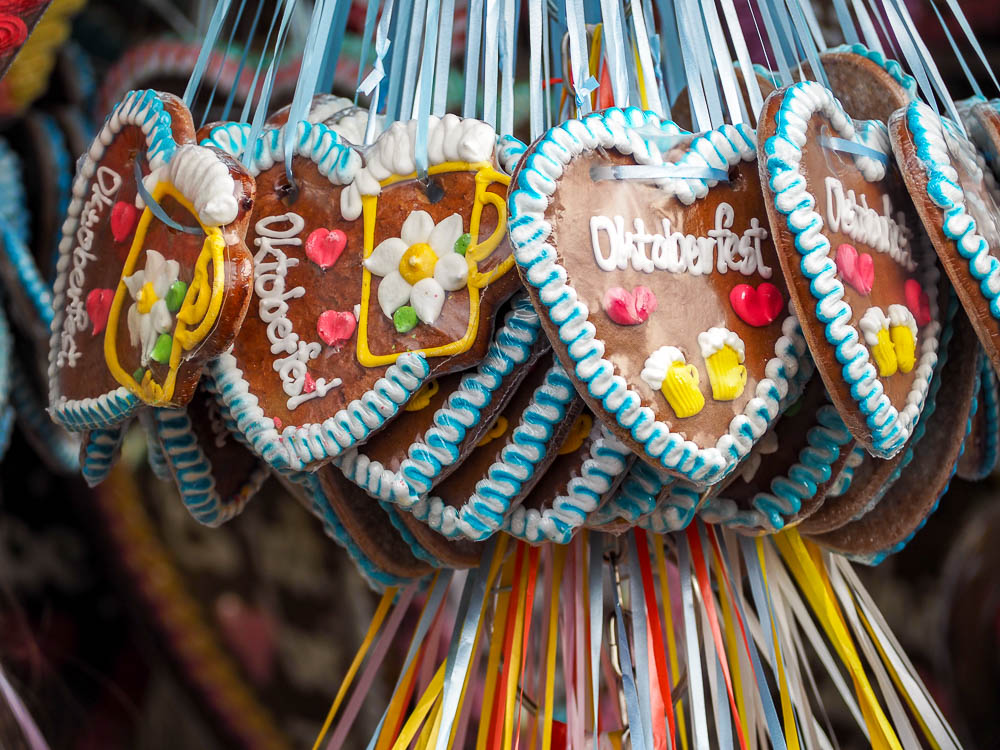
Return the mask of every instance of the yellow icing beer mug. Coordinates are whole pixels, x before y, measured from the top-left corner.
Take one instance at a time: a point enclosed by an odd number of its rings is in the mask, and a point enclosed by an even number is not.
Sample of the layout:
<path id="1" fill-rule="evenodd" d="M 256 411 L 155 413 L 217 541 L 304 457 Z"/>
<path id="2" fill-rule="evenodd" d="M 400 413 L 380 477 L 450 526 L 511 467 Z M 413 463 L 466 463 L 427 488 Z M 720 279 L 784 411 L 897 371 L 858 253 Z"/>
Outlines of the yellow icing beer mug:
<path id="1" fill-rule="evenodd" d="M 718 401 L 730 401 L 736 399 L 743 393 L 747 380 L 747 370 L 742 363 L 745 355 L 744 344 L 737 334 L 725 328 L 713 328 L 699 335 L 698 339 L 709 375 L 714 399 Z"/>
<path id="2" fill-rule="evenodd" d="M 662 392 L 679 418 L 686 418 L 699 413 L 704 406 L 705 401 L 699 387 L 700 379 L 698 371 L 694 365 L 686 364 L 682 361 L 674 361 L 667 369 L 666 375 L 661 386 Z"/>

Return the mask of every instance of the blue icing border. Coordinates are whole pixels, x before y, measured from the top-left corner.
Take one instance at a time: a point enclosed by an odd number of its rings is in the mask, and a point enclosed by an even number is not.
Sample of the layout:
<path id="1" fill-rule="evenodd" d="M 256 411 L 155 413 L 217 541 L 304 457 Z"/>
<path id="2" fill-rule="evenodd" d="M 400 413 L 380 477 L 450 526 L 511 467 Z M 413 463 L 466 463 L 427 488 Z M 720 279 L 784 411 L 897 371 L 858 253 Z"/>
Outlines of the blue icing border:
<path id="1" fill-rule="evenodd" d="M 910 98 L 915 100 L 918 96 L 918 85 L 915 79 L 904 71 L 903 67 L 897 60 L 885 57 L 880 51 L 870 49 L 859 42 L 852 44 L 844 44 L 829 48 L 823 53 L 836 53 L 851 52 L 862 56 L 870 60 L 889 73 L 891 77 L 905 89 Z"/>
<path id="2" fill-rule="evenodd" d="M 614 495 L 586 519 L 585 527 L 592 528 L 602 526 L 620 519 L 631 525 L 639 523 L 642 518 L 655 511 L 659 498 L 664 497 L 664 491 L 674 484 L 675 478 L 668 474 L 651 466 L 640 458 L 633 462 Z"/>
<path id="3" fill-rule="evenodd" d="M 156 436 L 151 410 L 146 409 L 139 412 L 138 417 L 145 435 L 147 451 L 147 462 L 154 475 L 163 482 L 173 481 L 172 476 L 161 446 Z"/>
<path id="4" fill-rule="evenodd" d="M 9 229 L 22 243 L 30 242 L 30 217 L 23 183 L 21 159 L 4 138 L 0 138 L 0 218 L 5 229 Z"/>
<path id="5" fill-rule="evenodd" d="M 637 525 L 647 531 L 660 534 L 683 530 L 693 521 L 698 511 L 701 500 L 701 496 L 704 491 L 686 482 L 676 482 L 669 488 L 669 492 L 659 500 L 653 512 L 639 520 Z"/>
<path id="6" fill-rule="evenodd" d="M 635 458 L 631 450 L 614 437 L 599 421 L 595 421 L 590 435 L 591 441 L 589 454 L 581 463 L 578 476 L 573 477 L 552 501 L 551 505 L 540 510 L 519 505 L 506 515 L 502 529 L 513 537 L 530 543 L 549 542 L 568 544 L 576 531 L 585 525 L 606 499 L 610 499 Z"/>
<path id="7" fill-rule="evenodd" d="M 993 318 L 1000 321 L 1000 261 L 990 253 L 986 239 L 978 233 L 975 218 L 965 210 L 965 195 L 953 166 L 951 152 L 946 139 L 951 141 L 955 147 L 961 149 L 964 143 L 972 147 L 952 121 L 937 116 L 925 103 L 913 102 L 901 113 L 893 114 L 893 120 L 904 115 L 915 145 L 917 156 L 927 172 L 927 195 L 935 205 L 943 211 L 941 231 L 953 244 L 959 256 L 967 261 L 969 274 L 979 283 L 979 288 Z M 984 188 L 998 198 L 992 175 L 984 165 L 973 163 L 983 174 Z M 973 149 L 968 156 L 974 160 L 979 153 Z"/>
<path id="8" fill-rule="evenodd" d="M 310 500 L 310 511 L 321 520 L 325 533 L 347 552 L 361 574 L 373 589 L 381 590 L 390 586 L 408 585 L 412 580 L 394 576 L 382 570 L 366 556 L 343 527 L 327 501 L 317 478 L 314 473 L 294 472 L 287 475 L 288 479 L 303 487 Z"/>
<path id="9" fill-rule="evenodd" d="M 886 127 L 876 121 L 854 124 L 832 92 L 815 82 L 799 82 L 785 89 L 779 109 L 775 114 L 776 132 L 763 144 L 764 169 L 777 211 L 786 217 L 787 228 L 794 238 L 794 246 L 801 257 L 800 270 L 810 282 L 810 291 L 816 303 L 813 313 L 823 326 L 827 341 L 835 348 L 837 360 L 843 365 L 841 372 L 853 399 L 871 431 L 873 453 L 889 458 L 903 447 L 917 420 L 933 373 L 939 329 L 936 287 L 937 273 L 934 263 L 926 263 L 924 287 L 930 289 L 931 321 L 924 339 L 913 385 L 902 411 L 897 411 L 886 395 L 857 328 L 847 323 L 851 316 L 850 306 L 843 300 L 844 286 L 838 278 L 829 240 L 823 233 L 824 219 L 815 211 L 816 201 L 799 169 L 808 124 L 814 113 L 829 119 L 837 135 L 890 155 Z M 871 157 L 854 155 L 854 160 L 866 180 L 878 181 L 884 178 L 886 166 Z"/>
<path id="10" fill-rule="evenodd" d="M 58 382 L 61 369 L 57 362 L 62 329 L 65 321 L 64 294 L 83 205 L 89 197 L 88 187 L 96 169 L 96 164 L 103 156 L 107 147 L 127 125 L 139 127 L 145 135 L 147 158 L 152 169 L 169 163 L 178 147 L 172 132 L 172 119 L 155 90 L 130 91 L 112 110 L 79 166 L 79 170 L 73 182 L 72 197 L 62 229 L 56 279 L 52 293 L 52 315 L 48 373 L 50 412 L 53 418 L 68 429 L 75 431 L 110 427 L 126 419 L 140 406 L 141 400 L 122 385 L 97 397 L 71 401 L 61 394 Z"/>
<path id="11" fill-rule="evenodd" d="M 83 477 L 89 487 L 95 487 L 104 481 L 119 458 L 121 445 L 131 421 L 127 420 L 110 428 L 102 428 L 89 431 L 83 434 L 83 441 L 80 453 L 80 470 Z"/>
<path id="12" fill-rule="evenodd" d="M 465 537 L 479 542 L 501 529 L 515 499 L 520 495 L 524 484 L 534 475 L 536 466 L 550 450 L 550 442 L 577 395 L 572 383 L 561 366 L 556 362 L 546 373 L 542 383 L 537 387 L 500 455 L 500 460 L 491 465 L 485 477 L 478 481 L 473 492 L 459 509 L 450 506 L 439 497 L 432 494 L 404 507 L 416 517 L 447 538 Z"/>
<path id="13" fill-rule="evenodd" d="M 985 418 L 985 438 L 986 442 L 983 460 L 974 479 L 983 479 L 991 473 L 996 466 L 1000 455 L 1000 400 L 998 400 L 998 384 L 996 375 L 988 359 L 981 356 L 980 379 L 981 386 L 978 401 L 983 407 Z"/>
<path id="14" fill-rule="evenodd" d="M 60 127 L 54 118 L 42 112 L 35 113 L 47 137 L 50 154 L 55 163 L 54 167 L 57 175 L 56 190 L 56 198 L 57 216 L 64 217 L 69 207 L 72 182 L 74 175 L 74 169 L 66 138 Z M 57 238 L 51 250 L 51 269 L 53 273 L 58 263 L 61 234 Z M 39 257 L 43 257 L 48 248 L 40 248 Z"/>
<path id="15" fill-rule="evenodd" d="M 23 369 L 24 364 L 12 356 L 11 361 L 11 386 L 10 401 L 16 412 L 18 424 L 42 459 L 52 468 L 63 474 L 75 474 L 80 470 L 79 441 L 73 436 L 51 420 L 44 407 L 40 402 L 29 376 Z"/>
<path id="16" fill-rule="evenodd" d="M 761 381 L 754 396 L 713 447 L 703 449 L 674 432 L 660 420 L 622 376 L 614 374 L 614 365 L 604 357 L 605 343 L 597 339 L 594 325 L 588 322 L 590 311 L 576 296 L 555 248 L 548 242 L 553 231 L 544 214 L 565 166 L 578 154 L 599 148 L 613 148 L 632 155 L 639 164 L 663 164 L 658 148 L 634 131 L 638 128 L 656 128 L 666 136 L 683 134 L 675 124 L 661 121 L 655 114 L 634 108 L 612 108 L 555 126 L 533 145 L 515 177 L 509 197 L 509 231 L 515 257 L 525 283 L 534 288 L 574 366 L 574 374 L 593 399 L 662 467 L 697 483 L 713 483 L 726 476 L 749 451 L 777 415 L 805 348 L 804 341 L 790 339 L 787 332 L 777 341 L 775 357 L 768 362 L 768 377 Z M 753 132 L 744 127 L 726 127 L 694 137 L 679 164 L 700 167 L 727 168 L 741 161 L 756 159 L 756 141 Z M 717 183 L 696 179 L 659 180 L 660 186 L 669 188 L 687 205 L 706 194 Z"/>

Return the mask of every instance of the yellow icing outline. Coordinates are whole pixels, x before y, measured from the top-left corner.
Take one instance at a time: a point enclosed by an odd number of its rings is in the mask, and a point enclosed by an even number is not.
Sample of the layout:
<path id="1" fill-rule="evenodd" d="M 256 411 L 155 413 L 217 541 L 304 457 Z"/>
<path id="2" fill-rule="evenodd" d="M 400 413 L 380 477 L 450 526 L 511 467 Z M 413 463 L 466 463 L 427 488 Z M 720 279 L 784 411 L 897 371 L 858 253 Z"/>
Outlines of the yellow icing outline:
<path id="1" fill-rule="evenodd" d="M 220 314 L 224 294 L 225 274 L 214 273 L 211 287 L 208 282 L 208 263 L 212 263 L 216 269 L 223 269 L 226 245 L 219 227 L 207 227 L 201 221 L 192 204 L 170 182 L 159 182 L 152 191 L 153 200 L 159 202 L 165 195 L 173 198 L 195 218 L 206 235 L 202 248 L 195 265 L 194 274 L 176 318 L 167 375 L 162 386 L 153 380 L 151 370 L 146 367 L 141 383 L 135 381 L 131 373 L 125 371 L 118 360 L 117 343 L 118 325 L 122 306 L 129 295 L 123 278 L 134 273 L 153 215 L 148 205 L 144 210 L 139 220 L 133 241 L 121 273 L 109 313 L 104 340 L 104 352 L 106 364 L 115 380 L 148 404 L 154 406 L 170 405 L 183 352 L 190 350 L 209 335 Z"/>
<path id="2" fill-rule="evenodd" d="M 507 222 L 507 208 L 505 198 L 487 190 L 493 182 L 509 187 L 510 178 L 495 169 L 490 162 L 446 162 L 428 168 L 428 174 L 432 175 L 463 171 L 476 173 L 476 189 L 469 233 L 473 240 L 479 236 L 479 224 L 484 205 L 494 205 L 498 215 L 497 227 L 487 239 L 480 243 L 470 243 L 465 256 L 469 265 L 469 325 L 461 339 L 442 345 L 413 351 L 426 357 L 453 356 L 467 351 L 475 340 L 479 326 L 479 291 L 513 268 L 514 258 L 512 254 L 487 274 L 478 272 L 478 263 L 488 257 L 499 245 L 506 232 Z M 362 291 L 356 351 L 358 360 L 365 368 L 393 364 L 403 352 L 384 354 L 372 354 L 368 341 L 368 319 L 371 297 L 371 272 L 363 266 Z M 374 236 L 378 196 L 362 196 L 364 231 L 364 261 L 374 252 Z M 401 182 L 417 179 L 416 172 L 405 176 L 393 175 L 379 183 L 382 188 Z"/>

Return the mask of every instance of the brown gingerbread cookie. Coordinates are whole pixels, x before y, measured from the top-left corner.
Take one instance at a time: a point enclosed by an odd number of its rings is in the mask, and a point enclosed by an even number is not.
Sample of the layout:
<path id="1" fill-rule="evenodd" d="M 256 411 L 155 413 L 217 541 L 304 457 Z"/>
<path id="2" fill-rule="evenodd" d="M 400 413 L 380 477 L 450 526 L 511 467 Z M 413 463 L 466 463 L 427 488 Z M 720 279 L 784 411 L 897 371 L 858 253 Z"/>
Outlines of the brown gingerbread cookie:
<path id="1" fill-rule="evenodd" d="M 856 124 L 829 90 L 810 81 L 775 91 L 766 101 L 759 128 L 761 178 L 779 257 L 807 342 L 832 400 L 852 434 L 873 454 L 887 459 L 901 450 L 916 424 L 936 361 L 940 326 L 935 256 L 927 241 L 890 150 L 885 126 L 873 120 Z"/>
<path id="2" fill-rule="evenodd" d="M 816 543 L 869 564 L 875 564 L 902 548 L 923 524 L 936 507 L 954 475 L 958 459 L 970 427 L 971 413 L 979 383 L 979 350 L 975 342 L 975 335 L 965 315 L 959 312 L 955 321 L 955 334 L 948 347 L 947 357 L 928 397 L 927 416 L 922 419 L 905 451 L 906 456 L 895 479 L 875 506 L 863 516 L 833 531 L 811 537 Z"/>
<path id="3" fill-rule="evenodd" d="M 212 365 L 216 380 L 241 432 L 258 453 L 278 470 L 311 470 L 370 438 L 398 414 L 427 378 L 465 369 L 480 361 L 488 349 L 495 313 L 519 286 L 505 233 L 507 177 L 495 168 L 495 132 L 483 122 L 448 115 L 429 124 L 430 179 L 425 185 L 407 170 L 413 168 L 415 123 L 396 123 L 366 153 L 363 165 L 360 153 L 323 124 L 300 123 L 288 145 L 285 130 L 266 130 L 257 142 L 249 169 L 257 179 L 257 201 L 247 242 L 255 248 L 255 299 L 233 349 Z M 229 123 L 214 128 L 206 141 L 236 153 L 244 151 L 250 127 Z M 285 146 L 293 148 L 291 181 L 285 171 Z"/>
<path id="4" fill-rule="evenodd" d="M 889 134 L 897 160 L 904 166 L 902 174 L 927 233 L 995 370 L 1000 370 L 1000 202 L 1000 194 L 994 177 L 976 148 L 955 123 L 940 117 L 923 102 L 915 102 L 893 114 L 889 122 Z"/>
<path id="5" fill-rule="evenodd" d="M 68 219 L 64 224 L 53 296 L 54 317 L 49 354 L 49 400 L 52 417 L 71 430 L 111 426 L 127 418 L 141 403 L 157 406 L 184 406 L 192 397 L 205 362 L 231 346 L 250 301 L 252 258 L 243 241 L 253 202 L 254 182 L 237 162 L 217 149 L 194 145 L 192 117 L 181 101 L 170 95 L 147 91 L 131 93 L 114 109 L 89 150 L 74 184 Z"/>
<path id="6" fill-rule="evenodd" d="M 917 83 L 914 78 L 906 74 L 899 62 L 857 43 L 836 46 L 820 54 L 820 61 L 830 88 L 849 116 L 856 120 L 876 120 L 887 122 L 893 112 L 915 100 L 917 96 Z M 818 80 L 813 74 L 807 62 L 802 65 L 807 78 Z"/>
<path id="7" fill-rule="evenodd" d="M 511 236 L 519 269 L 558 357 L 596 417 L 641 458 L 677 476 L 705 485 L 717 482 L 733 470 L 780 413 L 804 351 L 770 235 L 755 162 L 755 134 L 745 127 L 726 126 L 697 136 L 683 147 L 676 147 L 677 126 L 638 110 L 610 109 L 556 126 L 530 147 L 515 176 L 516 189 L 511 196 Z M 657 130 L 670 149 L 660 152 Z"/>

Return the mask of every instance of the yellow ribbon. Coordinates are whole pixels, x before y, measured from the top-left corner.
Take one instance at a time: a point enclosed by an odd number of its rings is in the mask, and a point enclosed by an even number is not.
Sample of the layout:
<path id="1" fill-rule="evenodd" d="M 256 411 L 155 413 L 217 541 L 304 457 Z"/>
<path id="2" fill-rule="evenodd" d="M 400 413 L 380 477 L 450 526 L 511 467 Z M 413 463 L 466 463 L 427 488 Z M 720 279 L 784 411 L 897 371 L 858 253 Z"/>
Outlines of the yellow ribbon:
<path id="1" fill-rule="evenodd" d="M 549 597 L 547 648 L 545 658 L 545 668 L 546 672 L 544 698 L 542 741 L 542 750 L 551 750 L 554 701 L 554 692 L 556 672 L 557 635 L 560 592 L 567 550 L 566 546 L 561 545 L 554 547 L 553 558 L 552 588 Z"/>
<path id="2" fill-rule="evenodd" d="M 668 576 L 663 548 L 663 537 L 655 534 L 653 546 L 660 584 L 664 625 L 666 632 L 671 674 L 673 680 L 679 675 L 679 661 L 672 615 L 672 608 Z M 685 718 L 682 708 L 682 701 L 678 698 L 675 703 L 675 708 L 677 729 L 683 750 L 688 750 L 688 743 Z"/>

